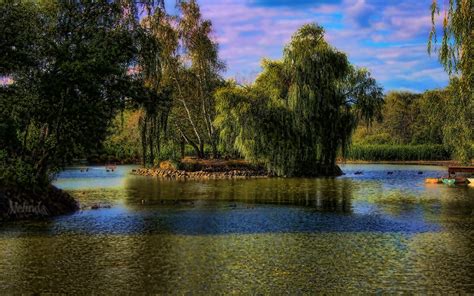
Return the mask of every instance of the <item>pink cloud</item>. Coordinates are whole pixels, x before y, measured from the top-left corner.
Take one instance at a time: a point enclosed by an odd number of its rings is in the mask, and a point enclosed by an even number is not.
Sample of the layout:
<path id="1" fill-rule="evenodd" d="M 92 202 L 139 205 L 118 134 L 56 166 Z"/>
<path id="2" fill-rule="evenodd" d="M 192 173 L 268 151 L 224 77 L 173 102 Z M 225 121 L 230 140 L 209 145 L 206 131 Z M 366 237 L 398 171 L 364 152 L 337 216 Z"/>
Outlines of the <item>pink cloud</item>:
<path id="1" fill-rule="evenodd" d="M 435 83 L 447 81 L 447 77 L 442 71 L 435 58 L 428 58 L 426 50 L 426 45 L 430 24 L 429 0 L 421 0 L 415 3 L 410 0 L 401 1 L 396 5 L 382 4 L 368 0 L 345 0 L 340 4 L 315 5 L 302 9 L 292 9 L 288 7 L 268 7 L 254 6 L 244 1 L 240 2 L 227 0 L 221 1 L 206 0 L 202 4 L 203 15 L 213 21 L 216 39 L 220 44 L 220 55 L 227 63 L 230 76 L 254 78 L 259 69 L 260 60 L 265 57 L 280 59 L 284 45 L 290 40 L 292 34 L 302 25 L 306 23 L 317 22 L 326 28 L 326 38 L 333 46 L 347 53 L 352 62 L 359 66 L 368 68 L 378 80 L 385 84 L 389 84 L 395 79 L 420 79 L 427 76 Z M 410 75 L 418 71 L 424 75 Z"/>

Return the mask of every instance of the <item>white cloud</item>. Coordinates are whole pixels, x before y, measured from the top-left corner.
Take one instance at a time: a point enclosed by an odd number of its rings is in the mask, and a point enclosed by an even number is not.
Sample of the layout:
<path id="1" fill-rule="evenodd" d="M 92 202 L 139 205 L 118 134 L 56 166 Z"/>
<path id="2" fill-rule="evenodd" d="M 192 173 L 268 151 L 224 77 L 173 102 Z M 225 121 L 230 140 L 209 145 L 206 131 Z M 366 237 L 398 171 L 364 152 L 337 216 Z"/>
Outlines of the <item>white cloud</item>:
<path id="1" fill-rule="evenodd" d="M 398 1 L 396 5 L 383 4 L 379 1 L 359 0 L 345 0 L 340 4 L 328 4 L 300 9 L 292 9 L 288 7 L 266 7 L 252 6 L 247 3 L 227 0 L 221 1 L 206 0 L 201 3 L 203 16 L 212 20 L 216 31 L 216 38 L 221 46 L 220 56 L 227 62 L 230 77 L 237 74 L 247 77 L 254 77 L 259 68 L 260 61 L 263 57 L 280 58 L 285 43 L 299 27 L 306 23 L 317 22 L 326 28 L 327 40 L 337 48 L 347 53 L 350 59 L 354 64 L 368 68 L 381 83 L 392 88 L 400 81 L 407 84 L 423 81 L 424 85 L 419 84 L 420 89 L 430 83 L 435 86 L 447 84 L 447 76 L 435 59 L 427 55 L 426 44 L 431 24 L 429 7 L 430 0 L 415 1 L 407 0 Z"/>

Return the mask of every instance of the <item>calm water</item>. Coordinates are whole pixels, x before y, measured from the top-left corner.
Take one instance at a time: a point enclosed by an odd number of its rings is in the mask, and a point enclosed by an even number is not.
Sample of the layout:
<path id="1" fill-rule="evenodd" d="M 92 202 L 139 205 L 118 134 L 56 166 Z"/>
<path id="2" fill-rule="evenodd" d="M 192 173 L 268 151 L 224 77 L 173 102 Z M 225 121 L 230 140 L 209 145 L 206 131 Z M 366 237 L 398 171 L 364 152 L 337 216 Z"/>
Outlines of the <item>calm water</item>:
<path id="1" fill-rule="evenodd" d="M 107 173 L 103 167 L 90 169 L 87 173 L 74 169 L 62 172 L 55 185 L 71 192 L 81 203 L 84 209 L 76 214 L 39 222 L 5 223 L 0 226 L 0 294 L 15 293 L 54 292 L 120 294 L 141 293 L 265 293 L 291 293 L 416 292 L 474 293 L 474 186 L 424 185 L 424 178 L 441 176 L 447 169 L 438 167 L 373 165 L 344 165 L 345 176 L 335 179 L 267 179 L 204 181 L 159 181 L 153 178 L 129 176 L 130 167 L 120 167 L 116 172 Z M 109 207 L 96 210 L 89 210 L 94 203 Z M 363 171 L 364 175 L 354 175 L 357 170 Z"/>

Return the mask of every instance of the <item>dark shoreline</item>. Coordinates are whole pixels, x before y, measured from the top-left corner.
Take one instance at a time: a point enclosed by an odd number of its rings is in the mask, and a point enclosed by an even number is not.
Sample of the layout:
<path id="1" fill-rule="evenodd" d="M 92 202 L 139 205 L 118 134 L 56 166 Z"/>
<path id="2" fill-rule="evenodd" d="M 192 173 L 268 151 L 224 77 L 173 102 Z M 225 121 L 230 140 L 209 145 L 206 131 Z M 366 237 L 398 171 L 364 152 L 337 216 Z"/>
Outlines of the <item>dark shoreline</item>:
<path id="1" fill-rule="evenodd" d="M 47 189 L 38 191 L 28 189 L 12 188 L 0 188 L 0 221 L 12 221 L 38 219 L 48 218 L 71 213 L 79 210 L 79 204 L 70 194 L 54 186 L 50 185 Z"/>
<path id="2" fill-rule="evenodd" d="M 175 180 L 208 180 L 231 179 L 265 178 L 271 177 L 266 172 L 262 170 L 242 169 L 233 169 L 225 171 L 207 171 L 203 170 L 195 171 L 178 170 L 172 169 L 148 168 L 138 168 L 140 169 L 133 170 L 131 174 L 135 175 L 153 177 L 164 179 Z"/>

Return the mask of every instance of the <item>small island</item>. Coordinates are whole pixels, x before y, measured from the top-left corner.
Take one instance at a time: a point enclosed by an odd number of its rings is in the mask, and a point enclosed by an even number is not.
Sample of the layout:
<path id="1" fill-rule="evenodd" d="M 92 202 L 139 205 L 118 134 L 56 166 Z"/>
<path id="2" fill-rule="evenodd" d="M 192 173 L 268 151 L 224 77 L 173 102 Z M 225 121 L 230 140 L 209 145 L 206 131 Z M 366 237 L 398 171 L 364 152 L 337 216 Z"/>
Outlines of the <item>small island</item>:
<path id="1" fill-rule="evenodd" d="M 202 159 L 187 157 L 177 162 L 167 161 L 162 161 L 158 167 L 154 168 L 141 168 L 132 170 L 132 174 L 137 175 L 154 177 L 171 180 L 208 180 L 231 179 L 264 178 L 272 176 L 261 166 L 253 165 L 244 160 L 206 159 Z"/>

